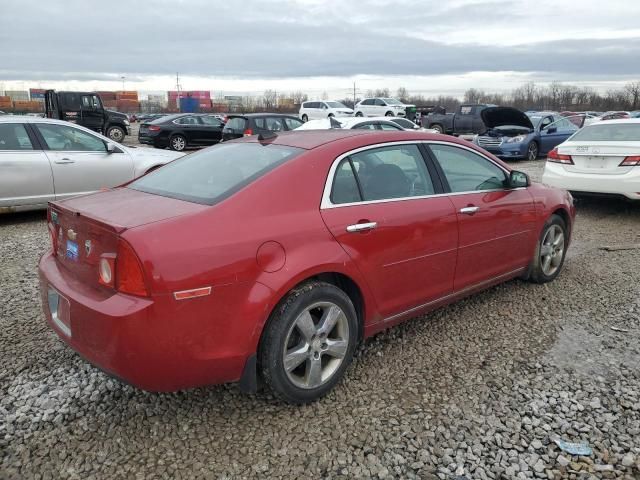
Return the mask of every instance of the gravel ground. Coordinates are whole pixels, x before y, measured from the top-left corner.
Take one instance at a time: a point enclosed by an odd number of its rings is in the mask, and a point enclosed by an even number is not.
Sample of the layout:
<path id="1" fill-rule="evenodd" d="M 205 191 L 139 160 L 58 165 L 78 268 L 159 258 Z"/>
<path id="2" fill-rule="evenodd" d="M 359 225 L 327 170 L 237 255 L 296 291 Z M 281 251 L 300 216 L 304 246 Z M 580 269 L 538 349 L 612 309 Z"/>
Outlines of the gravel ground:
<path id="1" fill-rule="evenodd" d="M 640 244 L 640 206 L 601 200 L 580 203 L 573 244 L 563 273 L 554 283 L 543 286 L 514 281 L 411 321 L 366 341 L 344 380 L 327 398 L 302 408 L 283 405 L 264 393 L 246 397 L 233 386 L 211 387 L 173 394 L 149 394 L 122 384 L 88 365 L 52 333 L 43 320 L 37 289 L 36 263 L 48 242 L 43 214 L 15 215 L 1 217 L 0 304 L 0 478 L 108 478 L 396 478 L 409 479 L 640 478 L 640 249 L 604 251 L 602 245 Z M 552 440 L 587 441 L 594 451 L 590 457 L 577 457 L 561 451 Z M 519 162 L 518 167 L 539 178 L 543 162 Z"/>

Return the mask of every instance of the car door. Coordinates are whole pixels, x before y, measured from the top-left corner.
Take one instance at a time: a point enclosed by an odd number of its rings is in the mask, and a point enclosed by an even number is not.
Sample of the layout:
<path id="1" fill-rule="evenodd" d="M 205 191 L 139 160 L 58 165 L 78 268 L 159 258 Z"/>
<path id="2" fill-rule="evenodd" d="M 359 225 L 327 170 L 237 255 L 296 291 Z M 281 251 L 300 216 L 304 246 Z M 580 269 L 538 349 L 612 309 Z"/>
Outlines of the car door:
<path id="1" fill-rule="evenodd" d="M 540 147 L 540 154 L 544 155 L 554 147 L 549 147 L 554 143 L 555 139 L 556 129 L 554 128 L 548 129 L 555 121 L 555 117 L 548 115 L 543 117 L 539 125 Z"/>
<path id="2" fill-rule="evenodd" d="M 536 237 L 534 230 L 536 215 L 532 197 L 526 188 L 509 189 L 505 187 L 508 173 L 502 166 L 466 147 L 434 142 L 427 145 L 440 171 L 446 189 L 458 215 L 459 236 L 457 265 L 454 286 L 457 292 L 527 266 L 533 255 Z"/>
<path id="3" fill-rule="evenodd" d="M 386 104 L 382 99 L 378 98 L 377 97 L 374 101 L 374 105 L 371 109 L 369 113 L 369 116 L 385 116 L 386 111 L 387 109 Z"/>
<path id="4" fill-rule="evenodd" d="M 119 147 L 111 154 L 107 149 L 107 141 L 97 135 L 71 125 L 44 123 L 35 123 L 35 127 L 43 144 L 52 169 L 56 200 L 109 188 L 130 181 L 134 176 L 133 162 L 128 153 Z"/>
<path id="5" fill-rule="evenodd" d="M 177 125 L 176 132 L 172 133 L 179 133 L 185 136 L 188 145 L 195 145 L 200 144 L 200 138 L 202 135 L 202 125 L 194 115 L 187 115 L 173 120 L 173 124 Z"/>
<path id="6" fill-rule="evenodd" d="M 40 148 L 36 139 L 26 123 L 14 123 L 0 122 L 0 209 L 22 206 L 45 204 L 49 201 L 55 199 L 54 194 L 53 177 L 48 158 Z"/>
<path id="7" fill-rule="evenodd" d="M 447 196 L 437 195 L 441 190 L 441 185 L 433 180 L 435 172 L 429 171 L 418 145 L 405 142 L 372 147 L 339 157 L 333 164 L 321 205 L 322 218 L 333 235 L 353 260 L 367 281 L 375 296 L 377 305 L 386 319 L 444 296 L 452 292 L 457 248 L 457 218 L 452 204 Z"/>
<path id="8" fill-rule="evenodd" d="M 200 143 L 206 145 L 211 145 L 220 142 L 222 135 L 222 131 L 224 127 L 224 123 L 214 116 L 208 115 L 205 115 L 198 117 L 200 123 L 199 128 L 201 128 L 201 132 Z"/>
<path id="9" fill-rule="evenodd" d="M 80 124 L 93 130 L 99 131 L 103 129 L 104 121 L 102 105 L 97 95 L 93 94 L 85 94 L 81 96 L 81 109 L 80 113 L 81 119 Z"/>
<path id="10" fill-rule="evenodd" d="M 468 105 L 463 105 L 458 112 L 455 117 L 455 129 L 456 133 L 469 133 L 472 129 L 473 111 L 473 107 Z"/>
<path id="11" fill-rule="evenodd" d="M 541 153 L 545 155 L 558 145 L 562 143 L 577 131 L 578 127 L 568 119 L 563 117 L 554 117 L 554 121 L 547 126 L 541 133 L 541 142 L 543 146 Z"/>

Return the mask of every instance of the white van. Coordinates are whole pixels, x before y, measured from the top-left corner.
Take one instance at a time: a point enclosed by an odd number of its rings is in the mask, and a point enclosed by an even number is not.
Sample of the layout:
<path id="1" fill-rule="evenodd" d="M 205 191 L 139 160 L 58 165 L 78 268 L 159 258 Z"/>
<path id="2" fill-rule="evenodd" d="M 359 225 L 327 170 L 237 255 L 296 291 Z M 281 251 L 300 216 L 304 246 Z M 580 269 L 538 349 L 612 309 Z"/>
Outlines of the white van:
<path id="1" fill-rule="evenodd" d="M 336 117 L 353 116 L 354 111 L 338 101 L 309 101 L 302 103 L 299 113 L 299 116 L 303 122 L 314 119 L 321 119 L 331 117 Z"/>

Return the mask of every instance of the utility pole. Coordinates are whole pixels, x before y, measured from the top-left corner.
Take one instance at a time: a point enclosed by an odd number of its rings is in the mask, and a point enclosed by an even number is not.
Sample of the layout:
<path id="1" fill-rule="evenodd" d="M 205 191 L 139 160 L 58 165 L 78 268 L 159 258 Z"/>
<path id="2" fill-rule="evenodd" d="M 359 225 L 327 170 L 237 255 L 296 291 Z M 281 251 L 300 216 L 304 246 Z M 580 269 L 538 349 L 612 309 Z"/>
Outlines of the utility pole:
<path id="1" fill-rule="evenodd" d="M 122 85 L 122 90 L 124 93 L 125 89 L 125 78 L 127 78 L 123 75 L 122 77 L 121 75 Z"/>
<path id="2" fill-rule="evenodd" d="M 347 95 L 351 96 L 352 94 L 353 98 L 353 102 L 355 108 L 355 106 L 358 94 L 362 93 L 357 89 L 356 84 L 356 83 L 354 80 L 352 89 L 348 90 L 348 91 Z"/>

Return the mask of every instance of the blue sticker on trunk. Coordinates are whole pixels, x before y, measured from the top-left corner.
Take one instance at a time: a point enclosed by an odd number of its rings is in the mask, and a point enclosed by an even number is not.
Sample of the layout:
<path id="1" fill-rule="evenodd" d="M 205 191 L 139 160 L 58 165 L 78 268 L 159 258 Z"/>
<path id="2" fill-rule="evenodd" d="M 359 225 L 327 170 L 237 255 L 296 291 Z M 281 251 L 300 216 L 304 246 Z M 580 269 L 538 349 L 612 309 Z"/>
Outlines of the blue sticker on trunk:
<path id="1" fill-rule="evenodd" d="M 77 243 L 70 240 L 67 240 L 66 247 L 66 257 L 72 260 L 77 261 L 78 259 L 78 245 Z"/>

